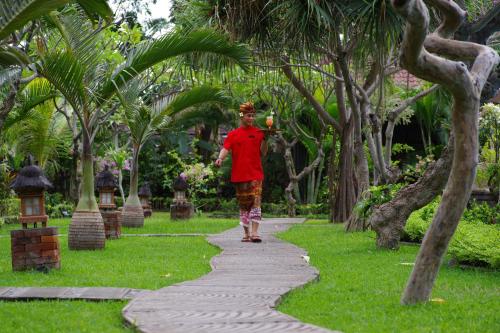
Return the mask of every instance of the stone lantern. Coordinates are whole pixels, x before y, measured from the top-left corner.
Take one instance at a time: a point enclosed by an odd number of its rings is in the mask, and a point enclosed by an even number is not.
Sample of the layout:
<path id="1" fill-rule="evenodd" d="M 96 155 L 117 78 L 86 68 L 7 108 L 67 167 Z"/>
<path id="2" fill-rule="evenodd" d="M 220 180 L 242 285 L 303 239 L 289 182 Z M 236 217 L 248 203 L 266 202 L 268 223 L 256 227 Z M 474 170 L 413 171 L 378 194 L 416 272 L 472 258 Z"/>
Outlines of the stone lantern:
<path id="1" fill-rule="evenodd" d="M 19 219 L 23 229 L 11 231 L 11 241 L 12 267 L 14 271 L 19 271 L 33 269 L 46 271 L 52 268 L 60 268 L 60 250 L 58 238 L 58 229 L 55 227 L 47 227 L 48 217 L 45 212 L 44 201 L 44 191 L 52 187 L 52 185 L 44 175 L 42 170 L 37 165 L 32 165 L 22 168 L 11 185 L 11 187 L 21 199 L 21 215 Z M 34 229 L 28 229 L 28 224 L 33 224 Z M 41 223 L 42 227 L 37 229 L 37 223 Z"/>
<path id="2" fill-rule="evenodd" d="M 96 187 L 99 192 L 99 207 L 103 220 L 106 239 L 115 239 L 120 237 L 121 233 L 121 212 L 117 211 L 116 207 L 114 194 L 117 187 L 117 181 L 115 177 L 109 169 L 109 167 L 105 165 L 105 169 L 96 176 Z"/>
<path id="3" fill-rule="evenodd" d="M 99 209 L 116 209 L 114 194 L 117 187 L 117 183 L 116 179 L 113 174 L 109 171 L 109 167 L 106 165 L 104 170 L 98 174 L 97 173 L 96 180 L 96 187 L 99 192 Z"/>
<path id="4" fill-rule="evenodd" d="M 21 213 L 20 222 L 22 225 L 23 229 L 26 229 L 28 223 L 33 224 L 36 229 L 38 222 L 42 223 L 42 227 L 46 227 L 48 217 L 45 212 L 44 197 L 44 191 L 52 187 L 52 185 L 45 176 L 40 168 L 35 165 L 30 165 L 22 169 L 10 186 L 18 195 L 21 201 Z"/>
<path id="5" fill-rule="evenodd" d="M 150 203 L 150 200 L 152 196 L 151 190 L 148 182 L 144 182 L 143 186 L 139 189 L 138 194 L 143 210 L 144 213 L 144 217 L 149 217 L 152 215 L 152 211 Z"/>
<path id="6" fill-rule="evenodd" d="M 188 201 L 185 194 L 188 187 L 188 185 L 186 181 L 186 177 L 181 174 L 174 182 L 173 186 L 174 192 L 174 198 L 170 210 L 171 216 L 171 220 L 182 219 L 188 219 L 192 217 L 194 213 L 194 208 L 193 204 Z"/>

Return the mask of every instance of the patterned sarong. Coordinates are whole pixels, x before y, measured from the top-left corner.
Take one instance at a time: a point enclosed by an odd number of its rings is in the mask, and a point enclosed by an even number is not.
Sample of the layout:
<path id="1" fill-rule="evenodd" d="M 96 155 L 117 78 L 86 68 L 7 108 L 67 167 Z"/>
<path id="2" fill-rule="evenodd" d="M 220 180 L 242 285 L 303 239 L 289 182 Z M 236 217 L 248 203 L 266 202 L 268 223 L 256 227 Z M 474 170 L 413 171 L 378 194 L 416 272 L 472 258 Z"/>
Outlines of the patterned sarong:
<path id="1" fill-rule="evenodd" d="M 251 220 L 254 223 L 259 223 L 261 220 L 261 206 L 262 182 L 260 179 L 259 181 L 241 182 L 235 183 L 236 192 L 236 196 L 240 207 L 240 224 L 247 228 Z"/>

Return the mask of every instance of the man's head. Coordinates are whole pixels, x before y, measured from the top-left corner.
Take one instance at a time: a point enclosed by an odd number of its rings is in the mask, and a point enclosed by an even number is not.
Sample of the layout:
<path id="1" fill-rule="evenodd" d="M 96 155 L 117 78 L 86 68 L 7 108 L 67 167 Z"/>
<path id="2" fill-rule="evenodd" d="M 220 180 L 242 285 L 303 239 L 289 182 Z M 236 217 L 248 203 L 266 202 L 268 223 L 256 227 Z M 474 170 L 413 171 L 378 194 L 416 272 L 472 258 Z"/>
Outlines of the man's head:
<path id="1" fill-rule="evenodd" d="M 256 111 L 252 103 L 250 102 L 246 102 L 242 104 L 241 104 L 239 108 L 240 113 L 240 118 L 242 125 L 246 126 L 250 126 L 253 125 L 254 119 L 255 119 Z"/>

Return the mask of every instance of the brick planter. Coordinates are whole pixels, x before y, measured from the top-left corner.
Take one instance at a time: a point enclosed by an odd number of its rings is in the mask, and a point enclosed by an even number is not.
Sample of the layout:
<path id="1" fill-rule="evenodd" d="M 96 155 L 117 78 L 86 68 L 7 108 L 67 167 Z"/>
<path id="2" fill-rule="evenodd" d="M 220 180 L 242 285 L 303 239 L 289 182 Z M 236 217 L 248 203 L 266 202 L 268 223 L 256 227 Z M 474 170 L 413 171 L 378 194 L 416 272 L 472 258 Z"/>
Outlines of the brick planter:
<path id="1" fill-rule="evenodd" d="M 121 211 L 113 210 L 108 211 L 100 211 L 103 219 L 106 239 L 118 239 L 121 234 Z"/>
<path id="2" fill-rule="evenodd" d="M 60 269 L 60 249 L 58 237 L 58 229 L 55 227 L 47 227 L 45 228 L 14 230 L 11 231 L 11 241 L 12 267 L 14 271 L 22 271 L 32 269 Z"/>

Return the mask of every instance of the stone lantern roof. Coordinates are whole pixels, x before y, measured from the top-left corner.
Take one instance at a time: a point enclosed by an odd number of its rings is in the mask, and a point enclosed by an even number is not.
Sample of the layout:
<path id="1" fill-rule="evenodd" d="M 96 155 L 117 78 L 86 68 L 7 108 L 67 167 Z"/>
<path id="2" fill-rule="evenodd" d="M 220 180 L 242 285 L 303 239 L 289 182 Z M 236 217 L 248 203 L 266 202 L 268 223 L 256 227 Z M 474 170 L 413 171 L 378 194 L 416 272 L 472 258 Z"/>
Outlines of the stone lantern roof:
<path id="1" fill-rule="evenodd" d="M 141 187 L 138 192 L 138 196 L 145 197 L 151 197 L 152 195 L 152 193 L 148 182 L 144 182 L 144 183 Z"/>
<path id="2" fill-rule="evenodd" d="M 53 186 L 49 180 L 45 176 L 41 168 L 35 165 L 30 165 L 25 167 L 20 170 L 17 176 L 11 184 L 10 187 L 11 188 L 18 193 L 27 192 L 38 191 L 42 191 L 53 188 Z"/>
<path id="3" fill-rule="evenodd" d="M 96 188 L 99 190 L 106 188 L 113 188 L 113 189 L 117 188 L 117 182 L 116 178 L 109 169 L 109 167 L 105 165 L 105 170 L 96 175 Z"/>
<path id="4" fill-rule="evenodd" d="M 176 191 L 186 191 L 188 188 L 188 184 L 185 179 L 179 176 L 174 182 L 173 185 L 173 189 Z"/>

